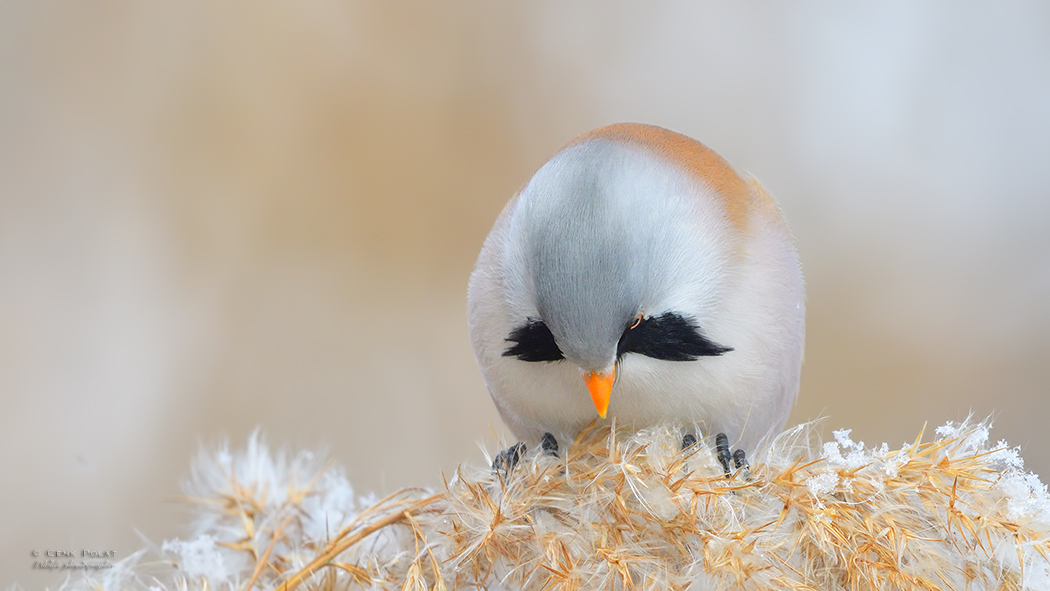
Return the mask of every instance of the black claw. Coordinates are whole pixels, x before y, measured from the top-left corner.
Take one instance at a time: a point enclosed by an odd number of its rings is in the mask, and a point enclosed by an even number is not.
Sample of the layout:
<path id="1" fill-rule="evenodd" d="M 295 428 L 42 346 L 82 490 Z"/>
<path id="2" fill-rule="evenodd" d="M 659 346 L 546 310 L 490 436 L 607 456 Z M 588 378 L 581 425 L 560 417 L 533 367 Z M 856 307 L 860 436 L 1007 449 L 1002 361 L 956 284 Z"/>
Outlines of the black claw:
<path id="1" fill-rule="evenodd" d="M 524 442 L 518 442 L 506 450 L 500 452 L 494 460 L 492 465 L 492 469 L 499 472 L 508 473 L 517 465 L 527 450 L 527 448 Z"/>
<path id="2" fill-rule="evenodd" d="M 696 444 L 697 440 L 696 436 L 692 433 L 688 433 L 683 436 L 682 441 L 682 450 L 686 450 Z"/>
<path id="3" fill-rule="evenodd" d="M 738 449 L 733 452 L 733 459 L 735 468 L 738 469 L 748 466 L 748 464 L 745 451 L 742 449 Z"/>
<path id="4" fill-rule="evenodd" d="M 546 454 L 550 455 L 557 456 L 559 451 L 559 446 L 557 440 L 550 432 L 543 434 L 541 441 L 541 448 Z"/>
<path id="5" fill-rule="evenodd" d="M 731 474 L 730 461 L 732 457 L 728 442 L 728 437 L 723 433 L 717 434 L 715 439 L 716 445 L 716 456 L 724 471 L 726 478 L 729 478 Z"/>

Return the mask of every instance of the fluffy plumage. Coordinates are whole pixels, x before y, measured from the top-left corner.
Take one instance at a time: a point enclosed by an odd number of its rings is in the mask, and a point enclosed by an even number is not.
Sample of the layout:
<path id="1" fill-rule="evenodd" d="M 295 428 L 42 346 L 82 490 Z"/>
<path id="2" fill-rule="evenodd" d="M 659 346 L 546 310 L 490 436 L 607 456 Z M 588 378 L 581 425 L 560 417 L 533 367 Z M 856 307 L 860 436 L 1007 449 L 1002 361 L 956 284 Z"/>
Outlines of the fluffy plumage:
<path id="1" fill-rule="evenodd" d="M 797 252 L 779 207 L 753 176 L 742 176 L 712 150 L 685 136 L 653 126 L 626 124 L 602 128 L 575 140 L 541 167 L 501 213 L 483 247 L 469 285 L 468 304 L 472 345 L 490 393 L 508 427 L 520 438 L 536 442 L 545 431 L 569 441 L 598 415 L 583 375 L 615 375 L 607 417 L 622 427 L 638 429 L 670 420 L 696 423 L 703 433 L 726 432 L 734 446 L 753 450 L 764 437 L 781 429 L 797 395 L 804 337 L 804 290 Z"/>

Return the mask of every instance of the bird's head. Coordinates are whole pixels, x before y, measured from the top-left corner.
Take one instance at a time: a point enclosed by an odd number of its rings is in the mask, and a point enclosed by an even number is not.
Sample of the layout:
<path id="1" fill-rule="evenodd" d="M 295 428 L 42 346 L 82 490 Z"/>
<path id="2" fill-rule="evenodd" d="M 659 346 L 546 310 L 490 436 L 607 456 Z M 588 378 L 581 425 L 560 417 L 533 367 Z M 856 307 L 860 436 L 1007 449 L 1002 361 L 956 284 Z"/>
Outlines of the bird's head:
<path id="1" fill-rule="evenodd" d="M 634 353 L 675 363 L 720 355 L 732 349 L 707 339 L 700 322 L 715 310 L 720 289 L 719 270 L 726 246 L 723 238 L 697 232 L 697 222 L 705 217 L 694 197 L 688 178 L 657 159 L 641 157 L 615 142 L 593 141 L 566 149 L 541 168 L 519 195 L 518 206 L 510 222 L 503 255 L 505 296 L 519 319 L 506 338 L 505 356 L 536 363 L 570 363 L 579 368 L 599 415 L 605 418 L 620 358 Z M 651 198 L 658 191 L 662 199 Z"/>

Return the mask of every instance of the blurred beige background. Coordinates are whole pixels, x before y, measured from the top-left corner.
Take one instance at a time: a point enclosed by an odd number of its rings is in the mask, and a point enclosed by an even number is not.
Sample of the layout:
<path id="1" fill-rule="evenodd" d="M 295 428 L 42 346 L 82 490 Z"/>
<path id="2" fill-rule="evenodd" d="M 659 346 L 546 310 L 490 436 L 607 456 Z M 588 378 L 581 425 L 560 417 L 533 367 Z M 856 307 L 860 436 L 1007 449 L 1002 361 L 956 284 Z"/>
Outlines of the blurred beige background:
<path id="1" fill-rule="evenodd" d="M 881 5 L 810 3 L 753 5 L 605 3 L 347 3 L 320 1 L 291 3 L 15 2 L 0 3 L 0 421 L 0 584 L 52 585 L 62 577 L 30 570 L 32 549 L 114 549 L 122 557 L 141 546 L 136 529 L 154 541 L 179 535 L 182 508 L 170 502 L 197 446 L 227 436 L 240 445 L 256 425 L 278 446 L 327 447 L 362 492 L 438 482 L 461 461 L 482 462 L 478 444 L 503 431 L 472 360 L 465 325 L 465 285 L 478 249 L 503 203 L 556 148 L 583 131 L 615 121 L 651 122 L 694 136 L 757 176 L 778 196 L 797 235 L 809 287 L 808 349 L 796 422 L 826 416 L 825 429 L 849 427 L 868 444 L 910 441 L 924 424 L 994 414 L 994 436 L 1022 446 L 1029 468 L 1050 476 L 1050 10 L 1045 4 L 893 3 Z"/>

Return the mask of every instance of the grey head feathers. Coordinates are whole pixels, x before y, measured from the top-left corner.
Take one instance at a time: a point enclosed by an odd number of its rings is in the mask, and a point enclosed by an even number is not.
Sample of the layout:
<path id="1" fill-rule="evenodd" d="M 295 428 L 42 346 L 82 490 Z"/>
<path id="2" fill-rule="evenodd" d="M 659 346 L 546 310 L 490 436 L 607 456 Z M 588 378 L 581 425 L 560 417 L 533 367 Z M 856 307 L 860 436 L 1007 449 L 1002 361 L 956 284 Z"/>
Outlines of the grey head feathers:
<path id="1" fill-rule="evenodd" d="M 660 314 L 675 298 L 675 291 L 693 289 L 694 282 L 681 275 L 697 271 L 695 229 L 696 205 L 689 179 L 662 162 L 612 140 L 585 141 L 558 154 L 537 172 L 520 195 L 508 229 L 504 265 L 505 280 L 524 289 L 510 290 L 523 300 L 508 302 L 523 318 L 538 318 L 546 323 L 565 357 L 587 371 L 608 370 L 616 360 L 618 341 L 637 314 Z"/>

